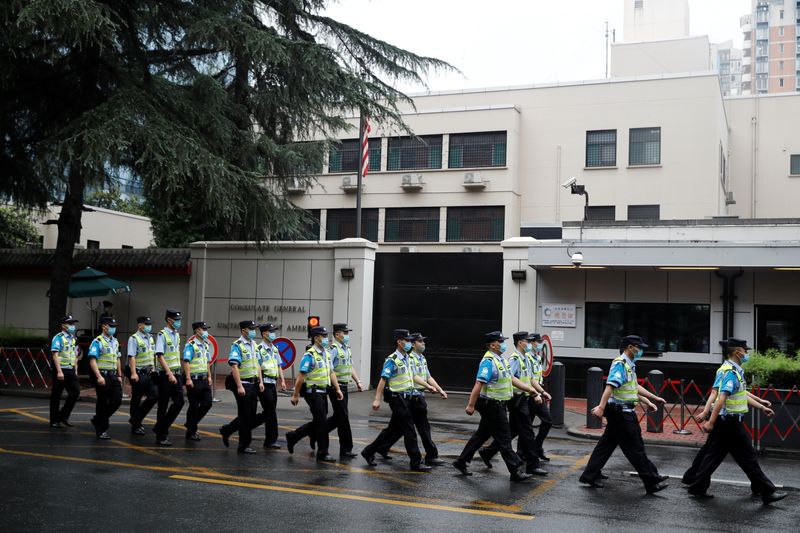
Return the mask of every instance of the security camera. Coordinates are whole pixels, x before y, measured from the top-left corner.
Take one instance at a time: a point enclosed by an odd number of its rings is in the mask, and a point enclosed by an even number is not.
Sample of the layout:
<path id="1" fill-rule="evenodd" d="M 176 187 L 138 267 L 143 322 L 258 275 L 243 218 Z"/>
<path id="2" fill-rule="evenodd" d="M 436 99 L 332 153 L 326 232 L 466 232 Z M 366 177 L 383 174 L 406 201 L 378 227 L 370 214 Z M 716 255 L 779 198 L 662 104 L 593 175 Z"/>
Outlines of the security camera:
<path id="1" fill-rule="evenodd" d="M 568 189 L 572 186 L 576 184 L 577 180 L 577 178 L 576 177 L 572 177 L 562 184 L 563 189 Z"/>
<path id="2" fill-rule="evenodd" d="M 583 259 L 583 254 L 580 252 L 576 252 L 572 254 L 571 258 L 571 262 L 575 267 L 579 267 L 582 265 L 584 258 Z"/>

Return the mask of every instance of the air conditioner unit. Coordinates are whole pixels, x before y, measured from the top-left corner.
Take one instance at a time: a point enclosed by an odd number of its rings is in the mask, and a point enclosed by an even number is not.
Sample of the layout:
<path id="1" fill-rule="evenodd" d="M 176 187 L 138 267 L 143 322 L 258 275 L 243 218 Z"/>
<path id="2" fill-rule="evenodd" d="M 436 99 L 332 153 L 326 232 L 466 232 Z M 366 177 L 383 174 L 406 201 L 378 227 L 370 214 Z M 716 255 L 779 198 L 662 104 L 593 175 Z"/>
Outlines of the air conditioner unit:
<path id="1" fill-rule="evenodd" d="M 736 200 L 734 198 L 733 192 L 731 191 L 726 193 L 725 205 L 732 205 L 736 204 Z"/>
<path id="2" fill-rule="evenodd" d="M 418 249 L 414 246 L 403 246 L 401 247 L 400 248 L 400 252 L 403 253 L 415 253 Z"/>
<path id="3" fill-rule="evenodd" d="M 292 178 L 287 187 L 287 193 L 294 195 L 299 194 L 303 194 L 306 192 L 306 188 L 301 182 L 298 178 Z"/>
<path id="4" fill-rule="evenodd" d="M 462 248 L 462 250 L 463 253 L 476 253 L 480 252 L 480 248 L 478 247 L 466 247 Z"/>
<path id="5" fill-rule="evenodd" d="M 401 178 L 401 187 L 406 191 L 417 191 L 421 190 L 424 186 L 423 176 L 420 174 L 404 174 Z"/>
<path id="6" fill-rule="evenodd" d="M 468 190 L 482 190 L 486 188 L 487 180 L 482 179 L 480 172 L 466 172 L 464 175 L 463 186 Z"/>
<path id="7" fill-rule="evenodd" d="M 357 184 L 357 176 L 345 176 L 342 178 L 342 182 L 341 189 L 346 193 L 351 193 L 356 191 L 358 187 Z M 362 182 L 362 191 L 364 186 L 363 181 Z"/>

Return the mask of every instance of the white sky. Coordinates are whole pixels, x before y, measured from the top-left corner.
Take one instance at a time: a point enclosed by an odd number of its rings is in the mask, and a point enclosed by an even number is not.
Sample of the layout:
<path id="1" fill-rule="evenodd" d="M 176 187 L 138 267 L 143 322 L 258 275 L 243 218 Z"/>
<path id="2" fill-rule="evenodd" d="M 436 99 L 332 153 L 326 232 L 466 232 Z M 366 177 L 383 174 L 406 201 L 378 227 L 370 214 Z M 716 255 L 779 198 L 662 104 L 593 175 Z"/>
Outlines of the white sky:
<path id="1" fill-rule="evenodd" d="M 376 37 L 419 54 L 443 59 L 458 68 L 463 74 L 431 75 L 428 80 L 430 90 L 451 90 L 604 78 L 605 72 L 605 21 L 617 31 L 617 41 L 622 40 L 624 0 L 342 0 L 331 4 L 326 14 Z M 691 35 L 708 35 L 712 43 L 733 40 L 734 46 L 741 47 L 742 41 L 739 18 L 750 11 L 751 0 L 689 0 Z M 421 92 L 425 87 L 401 87 L 404 91 Z"/>

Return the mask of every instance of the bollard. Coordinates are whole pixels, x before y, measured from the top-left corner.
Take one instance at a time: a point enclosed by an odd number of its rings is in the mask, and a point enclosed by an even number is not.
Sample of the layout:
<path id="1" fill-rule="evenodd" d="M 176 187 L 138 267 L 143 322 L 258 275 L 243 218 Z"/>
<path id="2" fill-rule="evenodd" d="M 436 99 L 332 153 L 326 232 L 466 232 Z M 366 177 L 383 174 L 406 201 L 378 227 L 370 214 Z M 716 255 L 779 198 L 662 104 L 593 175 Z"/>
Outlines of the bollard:
<path id="1" fill-rule="evenodd" d="M 216 396 L 216 359 L 212 364 L 211 368 L 211 372 L 212 376 L 211 379 L 211 384 L 212 402 L 216 403 L 222 400 Z"/>
<path id="2" fill-rule="evenodd" d="M 663 433 L 663 429 L 664 405 L 657 405 L 657 410 L 654 412 L 647 411 L 647 432 L 654 433 Z M 658 370 L 652 370 L 647 374 L 647 379 L 653 389 L 650 391 L 657 395 L 662 391 L 664 382 L 664 376 L 662 372 Z"/>
<path id="3" fill-rule="evenodd" d="M 591 413 L 591 409 L 598 405 L 601 399 L 604 387 L 603 380 L 603 370 L 597 367 L 592 367 L 587 370 L 587 401 L 586 405 L 587 415 L 587 420 L 586 427 L 592 429 L 598 429 L 602 428 L 602 418 L 597 418 Z"/>
<path id="4" fill-rule="evenodd" d="M 563 427 L 564 423 L 565 393 L 565 366 L 560 362 L 554 362 L 552 366 L 550 374 L 548 377 L 548 391 L 552 397 L 550 404 L 550 412 L 553 426 L 558 427 Z"/>
<path id="5" fill-rule="evenodd" d="M 693 433 L 685 428 L 686 424 L 685 415 L 685 407 L 686 409 L 684 394 L 685 386 L 684 379 L 680 379 L 680 386 L 679 397 L 681 409 L 680 416 L 680 427 L 672 432 L 675 434 L 688 435 Z"/>

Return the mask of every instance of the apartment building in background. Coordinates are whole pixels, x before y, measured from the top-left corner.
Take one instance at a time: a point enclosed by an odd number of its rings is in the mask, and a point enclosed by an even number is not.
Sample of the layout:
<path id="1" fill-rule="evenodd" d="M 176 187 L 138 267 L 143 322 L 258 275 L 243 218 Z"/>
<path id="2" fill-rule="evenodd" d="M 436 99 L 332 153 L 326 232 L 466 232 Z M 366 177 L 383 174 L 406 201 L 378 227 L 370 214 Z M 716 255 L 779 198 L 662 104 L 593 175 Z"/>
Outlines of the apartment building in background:
<path id="1" fill-rule="evenodd" d="M 742 94 L 776 94 L 797 92 L 800 88 L 800 0 L 753 0 L 751 13 L 744 15 L 740 21 L 744 37 L 744 45 L 742 67 Z"/>

